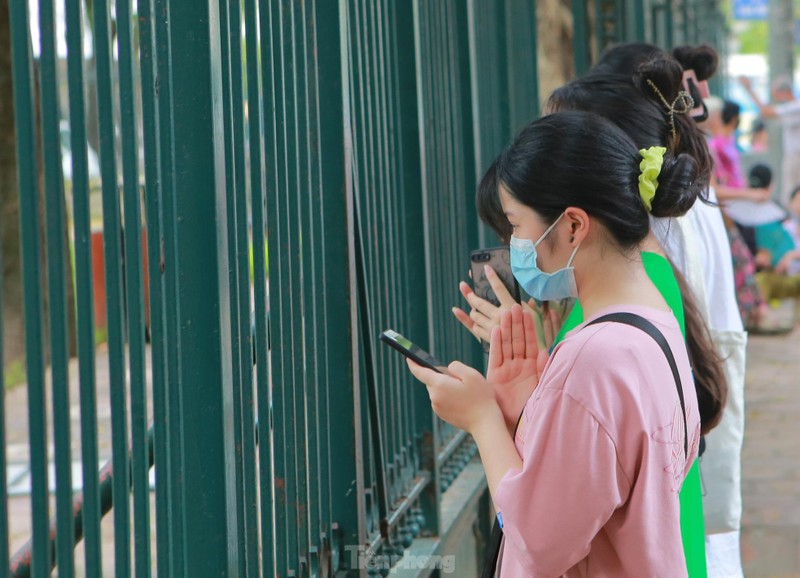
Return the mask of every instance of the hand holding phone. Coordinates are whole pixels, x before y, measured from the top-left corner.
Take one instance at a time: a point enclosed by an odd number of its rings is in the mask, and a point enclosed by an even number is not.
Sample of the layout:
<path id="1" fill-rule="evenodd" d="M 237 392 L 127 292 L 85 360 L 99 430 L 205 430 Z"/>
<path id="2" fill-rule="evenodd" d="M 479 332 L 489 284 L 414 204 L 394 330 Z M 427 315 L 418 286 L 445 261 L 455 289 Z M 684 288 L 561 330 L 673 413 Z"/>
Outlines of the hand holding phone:
<path id="1" fill-rule="evenodd" d="M 489 341 L 492 328 L 497 325 L 500 313 L 509 309 L 520 300 L 520 291 L 510 266 L 510 252 L 507 246 L 472 251 L 470 258 L 470 276 L 473 281 L 473 287 L 462 281 L 459 285 L 459 290 L 472 308 L 470 314 L 457 307 L 453 307 L 452 311 L 457 320 L 469 330 L 482 344 L 485 351 L 489 352 Z"/>
<path id="2" fill-rule="evenodd" d="M 497 247 L 472 251 L 470 255 L 470 272 L 473 282 L 473 290 L 476 295 L 498 307 L 501 306 L 501 301 L 498 297 L 486 273 L 485 266 L 489 265 L 514 301 L 519 302 L 520 298 L 519 286 L 513 274 L 510 263 L 510 252 L 507 246 Z"/>
<path id="3" fill-rule="evenodd" d="M 433 370 L 439 373 L 450 375 L 447 369 L 447 365 L 416 345 L 408 339 L 390 328 L 380 334 L 380 339 L 385 343 L 419 365 Z"/>

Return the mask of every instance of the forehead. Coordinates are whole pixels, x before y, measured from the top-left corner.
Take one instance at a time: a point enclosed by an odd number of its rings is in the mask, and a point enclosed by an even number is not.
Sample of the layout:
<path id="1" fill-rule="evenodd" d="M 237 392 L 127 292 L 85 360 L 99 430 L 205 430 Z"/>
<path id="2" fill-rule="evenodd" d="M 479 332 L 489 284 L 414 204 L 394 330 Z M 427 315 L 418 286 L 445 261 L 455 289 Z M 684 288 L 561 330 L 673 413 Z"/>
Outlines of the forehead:
<path id="1" fill-rule="evenodd" d="M 498 187 L 499 198 L 504 210 L 507 210 L 522 206 L 522 204 L 516 199 L 515 199 L 511 193 L 501 181 Z"/>

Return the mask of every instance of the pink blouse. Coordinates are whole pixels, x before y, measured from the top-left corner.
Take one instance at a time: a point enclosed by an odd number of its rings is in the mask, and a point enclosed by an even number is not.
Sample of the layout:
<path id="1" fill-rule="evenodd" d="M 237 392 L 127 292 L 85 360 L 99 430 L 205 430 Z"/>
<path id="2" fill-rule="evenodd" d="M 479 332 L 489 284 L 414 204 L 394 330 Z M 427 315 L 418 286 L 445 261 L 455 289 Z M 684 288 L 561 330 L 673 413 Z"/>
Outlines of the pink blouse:
<path id="1" fill-rule="evenodd" d="M 527 403 L 515 442 L 523 462 L 522 468 L 508 471 L 498 485 L 493 501 L 503 520 L 504 542 L 497 573 L 501 578 L 578 577 L 654 577 L 677 578 L 687 575 L 680 530 L 678 492 L 699 448 L 700 424 L 696 396 L 684 340 L 673 314 L 645 307 L 627 306 L 604 309 L 591 319 L 616 311 L 628 311 L 646 317 L 664 334 L 672 350 L 681 375 L 688 422 L 689 460 L 684 455 L 683 416 L 673 375 L 658 343 L 639 329 L 619 323 L 603 323 L 589 327 L 579 326 L 555 349 L 537 387 Z"/>

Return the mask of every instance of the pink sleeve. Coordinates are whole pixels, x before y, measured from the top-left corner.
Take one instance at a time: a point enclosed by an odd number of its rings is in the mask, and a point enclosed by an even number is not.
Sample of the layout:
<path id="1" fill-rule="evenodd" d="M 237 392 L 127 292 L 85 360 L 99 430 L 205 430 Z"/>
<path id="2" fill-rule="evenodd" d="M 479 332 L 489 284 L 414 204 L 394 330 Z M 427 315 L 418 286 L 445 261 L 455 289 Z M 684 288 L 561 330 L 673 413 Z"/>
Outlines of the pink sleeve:
<path id="1" fill-rule="evenodd" d="M 524 425 L 523 467 L 508 472 L 500 482 L 495 492 L 494 501 L 502 517 L 507 547 L 513 548 L 518 559 L 530 576 L 560 576 L 586 556 L 593 539 L 615 510 L 626 501 L 631 485 L 619 465 L 613 441 L 592 415 L 574 399 L 560 389 L 547 388 L 528 407 Z"/>

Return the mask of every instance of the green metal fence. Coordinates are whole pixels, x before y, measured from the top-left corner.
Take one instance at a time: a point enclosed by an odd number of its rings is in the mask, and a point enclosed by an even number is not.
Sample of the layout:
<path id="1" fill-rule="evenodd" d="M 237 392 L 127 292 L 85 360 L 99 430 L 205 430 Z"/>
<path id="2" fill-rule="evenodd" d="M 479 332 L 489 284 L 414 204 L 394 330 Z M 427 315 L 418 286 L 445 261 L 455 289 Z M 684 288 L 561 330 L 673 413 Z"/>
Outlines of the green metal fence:
<path id="1" fill-rule="evenodd" d="M 479 174 L 516 129 L 539 113 L 536 3 L 520 0 L 168 1 L 38 0 L 35 22 L 26 2 L 10 2 L 24 291 L 30 486 L 30 542 L 10 560 L 11 575 L 57 576 L 299 576 L 374 575 L 412 554 L 444 553 L 468 509 L 480 508 L 476 529 L 479 545 L 489 526 L 485 484 L 469 437 L 434 418 L 425 390 L 411 379 L 400 357 L 378 344 L 377 333 L 391 326 L 441 357 L 483 365 L 483 352 L 450 313 L 472 249 L 497 242 L 479 224 L 472 199 Z M 573 1 L 575 69 L 583 72 L 601 48 L 620 40 L 656 40 L 666 45 L 709 39 L 692 15 L 716 9 L 716 2 Z M 0 455 L 0 560 L 9 555 L 9 502 L 6 449 Z M 91 115 L 98 122 L 99 188 L 89 169 Z M 70 127 L 71 177 L 63 175 L 59 128 L 65 119 Z M 58 51 L 58 6 L 63 6 L 65 56 Z M 70 341 L 77 345 L 77 369 L 70 372 Z M 70 421 L 71 406 L 79 409 L 79 425 Z M 1 442 L 7 409 L 0 404 Z M 102 260 L 94 245 L 101 227 Z M 114 524 L 100 520 L 109 507 Z"/>

